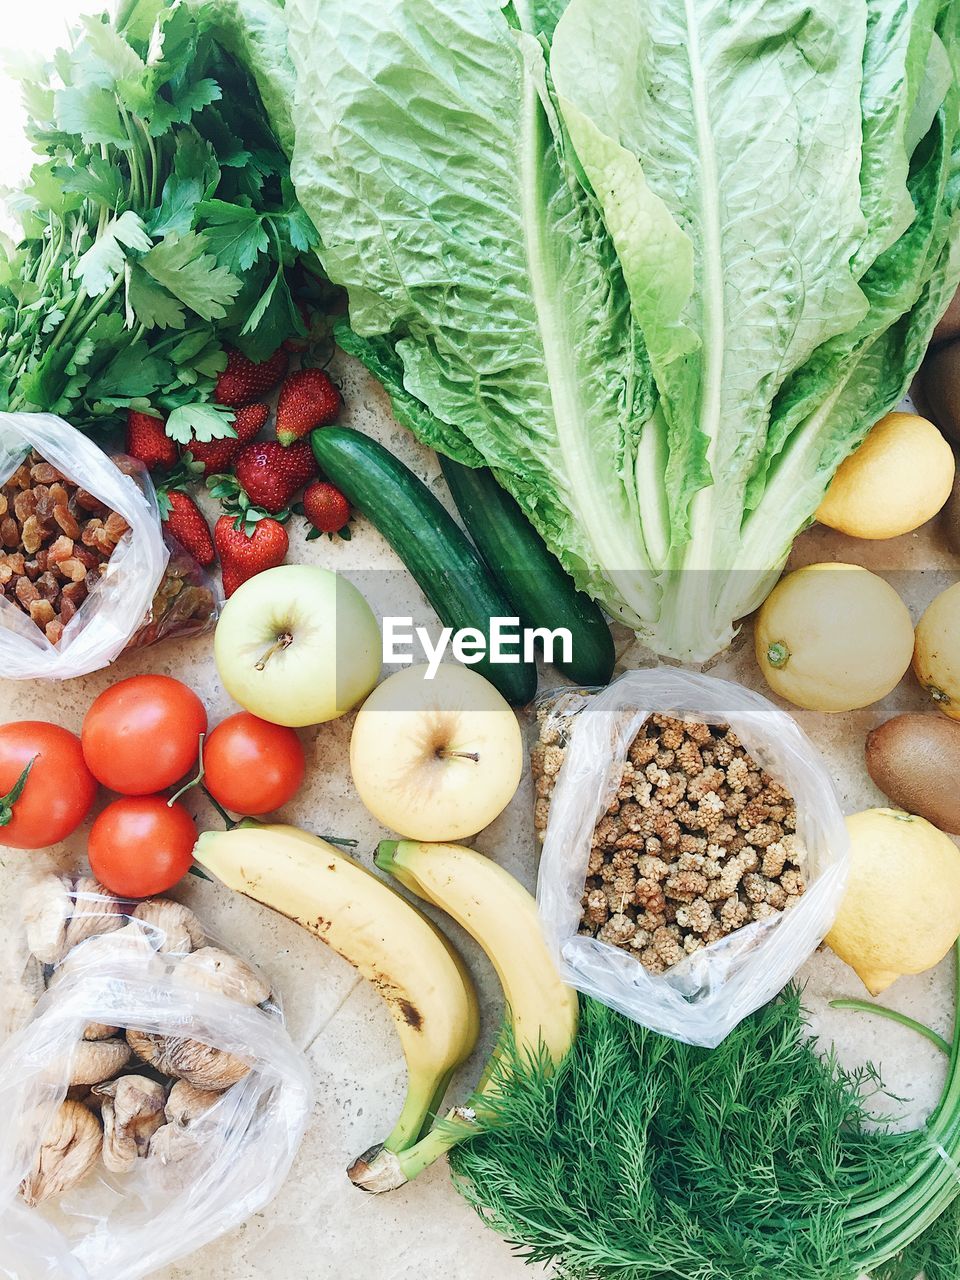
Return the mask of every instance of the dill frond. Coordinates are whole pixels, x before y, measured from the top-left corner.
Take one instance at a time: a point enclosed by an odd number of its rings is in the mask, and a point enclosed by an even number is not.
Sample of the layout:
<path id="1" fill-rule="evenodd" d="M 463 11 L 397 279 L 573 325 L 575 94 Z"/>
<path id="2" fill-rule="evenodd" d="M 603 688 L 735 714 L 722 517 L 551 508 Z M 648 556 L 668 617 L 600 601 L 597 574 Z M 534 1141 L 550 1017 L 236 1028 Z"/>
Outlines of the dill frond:
<path id="1" fill-rule="evenodd" d="M 928 1135 L 894 1133 L 869 1111 L 869 1095 L 880 1087 L 876 1072 L 846 1073 L 831 1052 L 820 1056 L 809 1039 L 798 990 L 792 989 L 744 1022 L 714 1051 L 690 1047 L 650 1032 L 592 1000 L 582 999 L 579 1039 L 560 1069 L 504 1070 L 485 1130 L 451 1157 L 459 1191 L 529 1262 L 552 1262 L 561 1280 L 768 1280 L 772 1274 L 795 1280 L 855 1280 L 870 1263 L 877 1280 L 911 1280 L 923 1268 L 928 1280 L 956 1280 L 960 1262 L 960 1215 L 954 1202 L 960 1183 L 936 1151 L 934 1141 L 960 1147 L 960 1101 L 939 1110 L 939 1128 Z M 916 1241 L 927 1216 L 932 1224 Z"/>

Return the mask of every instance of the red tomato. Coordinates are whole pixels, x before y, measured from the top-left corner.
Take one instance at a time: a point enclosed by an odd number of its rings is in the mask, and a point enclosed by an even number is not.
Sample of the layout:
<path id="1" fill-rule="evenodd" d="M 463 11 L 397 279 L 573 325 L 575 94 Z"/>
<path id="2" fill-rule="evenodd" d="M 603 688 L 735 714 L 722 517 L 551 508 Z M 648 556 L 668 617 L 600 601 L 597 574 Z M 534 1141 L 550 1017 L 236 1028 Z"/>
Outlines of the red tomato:
<path id="1" fill-rule="evenodd" d="M 204 786 L 222 806 L 237 813 L 256 815 L 272 812 L 288 802 L 299 790 L 305 771 L 305 759 L 302 744 L 293 729 L 269 723 L 247 712 L 242 712 L 229 717 L 214 729 L 204 744 Z"/>
<path id="2" fill-rule="evenodd" d="M 197 831 L 189 814 L 179 803 L 169 804 L 163 796 L 123 797 L 109 805 L 96 818 L 91 829 L 88 846 L 88 855 L 93 874 L 110 891 L 123 898 L 142 898 L 164 893 L 179 881 L 190 869 Z"/>
<path id="3" fill-rule="evenodd" d="M 0 844 L 23 849 L 36 849 L 54 844 L 64 839 L 79 826 L 89 811 L 97 792 L 97 783 L 85 764 L 80 742 L 76 735 L 54 724 L 35 721 L 23 721 L 0 725 Z M 19 796 L 11 799 L 11 795 L 30 761 L 34 761 Z"/>
<path id="4" fill-rule="evenodd" d="M 81 737 L 84 757 L 91 772 L 105 786 L 124 795 L 145 795 L 161 791 L 183 778 L 197 760 L 199 735 L 207 729 L 206 711 L 198 696 L 180 681 L 161 675 L 140 675 L 123 680 L 106 690 L 95 699 L 84 720 Z"/>

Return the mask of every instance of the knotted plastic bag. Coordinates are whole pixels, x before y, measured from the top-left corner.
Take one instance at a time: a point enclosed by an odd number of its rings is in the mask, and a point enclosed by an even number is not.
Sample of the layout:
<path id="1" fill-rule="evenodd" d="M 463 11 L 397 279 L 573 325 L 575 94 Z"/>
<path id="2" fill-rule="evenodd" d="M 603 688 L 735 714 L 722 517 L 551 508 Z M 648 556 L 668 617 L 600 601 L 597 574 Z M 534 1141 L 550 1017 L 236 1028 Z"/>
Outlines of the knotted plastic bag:
<path id="1" fill-rule="evenodd" d="M 93 934 L 73 947 L 58 970 L 46 965 L 48 987 L 29 1022 L 4 1043 L 0 1059 L 0 1278 L 17 1280 L 139 1280 L 236 1227 L 265 1206 L 280 1189 L 299 1146 L 310 1113 L 312 1092 L 306 1060 L 287 1035 L 279 1005 L 273 995 L 259 1005 L 244 1003 L 198 981 L 185 966 L 192 947 L 182 933 L 130 915 L 136 908 L 91 891 L 88 880 L 69 891 L 76 908 L 69 928 Z M 185 1124 L 172 1118 L 149 1138 L 147 1150 L 121 1172 L 110 1172 L 99 1157 L 80 1182 L 30 1208 L 20 1188 L 37 1197 L 39 1146 L 60 1112 L 91 1024 L 100 1024 L 100 1032 L 121 1029 L 108 1043 L 120 1044 L 124 1030 L 151 1033 L 180 1048 L 190 1041 L 232 1055 L 250 1068 L 234 1084 L 212 1095 L 213 1104 Z M 169 1093 L 173 1086 L 162 1065 L 149 1066 L 133 1057 L 119 1072 L 157 1077 Z M 58 903 L 55 885 L 34 921 L 46 936 Z M 74 1085 L 69 1097 L 82 1101 L 90 1110 L 89 1091 Z M 55 1158 L 44 1164 L 44 1177 L 56 1176 Z"/>
<path id="2" fill-rule="evenodd" d="M 41 629 L 11 601 L 0 596 L 0 673 L 5 678 L 62 680 L 88 673 L 108 665 L 125 648 L 145 621 L 163 577 L 169 554 L 163 538 L 155 497 L 149 481 L 141 487 L 90 439 L 58 417 L 49 414 L 5 413 L 0 414 L 0 483 L 6 482 L 33 449 L 65 476 L 123 517 L 130 527 L 115 549 L 100 580 L 67 625 L 58 644 L 53 646 Z"/>
<path id="3" fill-rule="evenodd" d="M 549 806 L 537 890 L 538 907 L 545 933 L 566 982 L 645 1026 L 680 1041 L 706 1047 L 716 1047 L 742 1019 L 778 994 L 829 931 L 843 896 L 847 876 L 848 840 L 836 793 L 818 753 L 791 717 L 752 691 L 714 677 L 670 668 L 629 672 L 598 693 L 574 699 L 575 716 Z M 650 974 L 636 957 L 612 945 L 578 933 L 592 836 L 616 791 L 628 749 L 649 715 L 657 713 L 713 725 L 729 725 L 758 763 L 789 790 L 796 803 L 798 835 L 805 848 L 806 892 L 794 906 L 768 919 L 756 921 L 689 955 L 662 975 Z M 565 717 L 570 713 L 571 691 L 566 688 L 546 697 L 562 698 Z"/>

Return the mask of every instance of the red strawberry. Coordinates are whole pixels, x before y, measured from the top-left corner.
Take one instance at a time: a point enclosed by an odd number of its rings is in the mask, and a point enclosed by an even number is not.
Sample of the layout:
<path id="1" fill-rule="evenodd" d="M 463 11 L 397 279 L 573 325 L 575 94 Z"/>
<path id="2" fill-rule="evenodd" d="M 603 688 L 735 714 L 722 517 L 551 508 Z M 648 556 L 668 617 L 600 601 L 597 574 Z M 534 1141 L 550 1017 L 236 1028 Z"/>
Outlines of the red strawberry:
<path id="1" fill-rule="evenodd" d="M 206 442 L 190 441 L 186 448 L 192 454 L 195 461 L 202 464 L 204 475 L 218 474 L 226 470 L 244 444 L 254 439 L 266 423 L 270 408 L 264 404 L 252 404 L 238 410 L 233 421 L 236 437 L 220 438 Z"/>
<path id="2" fill-rule="evenodd" d="M 314 529 L 321 533 L 338 533 L 347 525 L 350 515 L 350 506 L 344 494 L 332 484 L 325 481 L 316 481 L 308 486 L 303 496 L 304 514 Z"/>
<path id="3" fill-rule="evenodd" d="M 280 391 L 277 410 L 277 437 L 281 444 L 288 445 L 301 438 L 313 429 L 333 423 L 339 414 L 342 404 L 341 395 L 326 373 L 319 369 L 308 368 L 294 372 L 287 377 Z"/>
<path id="4" fill-rule="evenodd" d="M 253 504 L 273 514 L 280 512 L 316 473 L 316 464 L 309 443 L 304 440 L 286 449 L 275 441 L 247 443 L 235 457 L 234 470 L 237 479 Z"/>
<path id="5" fill-rule="evenodd" d="M 214 538 L 221 562 L 224 593 L 228 598 L 241 584 L 264 570 L 278 566 L 284 561 L 289 545 L 288 536 L 282 524 L 269 518 L 263 518 L 256 523 L 252 535 L 234 527 L 234 518 L 225 514 L 215 523 Z"/>
<path id="6" fill-rule="evenodd" d="M 163 526 L 168 533 L 204 567 L 210 566 L 215 558 L 214 547 L 209 528 L 203 515 L 194 500 L 184 492 L 174 490 L 165 492 L 162 497 L 163 511 Z"/>
<path id="7" fill-rule="evenodd" d="M 176 443 L 166 434 L 164 418 L 130 409 L 128 415 L 125 436 L 125 452 L 142 463 L 149 469 L 174 466 L 177 458 Z"/>
<path id="8" fill-rule="evenodd" d="M 287 352 L 279 349 L 264 362 L 256 363 L 249 360 L 238 351 L 229 348 L 227 368 L 220 374 L 215 389 L 214 398 L 218 403 L 231 407 L 242 407 L 259 399 L 273 388 L 285 374 L 289 365 Z"/>

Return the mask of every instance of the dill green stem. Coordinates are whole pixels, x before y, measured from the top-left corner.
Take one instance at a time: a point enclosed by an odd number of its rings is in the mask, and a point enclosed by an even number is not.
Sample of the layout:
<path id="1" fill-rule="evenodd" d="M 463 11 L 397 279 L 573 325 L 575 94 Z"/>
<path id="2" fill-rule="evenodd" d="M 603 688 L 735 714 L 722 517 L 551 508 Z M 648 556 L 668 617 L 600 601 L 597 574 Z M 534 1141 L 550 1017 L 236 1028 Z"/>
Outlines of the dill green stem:
<path id="1" fill-rule="evenodd" d="M 848 1218 L 852 1236 L 860 1238 L 864 1254 L 858 1261 L 858 1270 L 870 1273 L 895 1256 L 935 1221 L 960 1193 L 956 1167 L 960 1160 L 960 943 L 959 939 L 955 947 L 956 986 L 954 1031 L 946 1080 L 938 1105 L 927 1123 L 929 1152 L 912 1167 L 908 1176 L 881 1194 L 852 1205 Z"/>
<path id="2" fill-rule="evenodd" d="M 949 1058 L 951 1051 L 951 1043 L 930 1027 L 900 1012 L 883 1005 L 876 1005 L 868 1001 L 854 998 L 843 998 L 829 1002 L 832 1009 L 851 1010 L 875 1015 L 897 1023 L 924 1037 Z"/>

